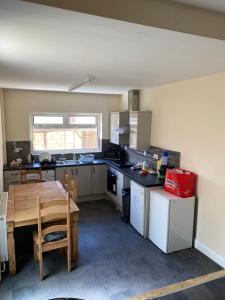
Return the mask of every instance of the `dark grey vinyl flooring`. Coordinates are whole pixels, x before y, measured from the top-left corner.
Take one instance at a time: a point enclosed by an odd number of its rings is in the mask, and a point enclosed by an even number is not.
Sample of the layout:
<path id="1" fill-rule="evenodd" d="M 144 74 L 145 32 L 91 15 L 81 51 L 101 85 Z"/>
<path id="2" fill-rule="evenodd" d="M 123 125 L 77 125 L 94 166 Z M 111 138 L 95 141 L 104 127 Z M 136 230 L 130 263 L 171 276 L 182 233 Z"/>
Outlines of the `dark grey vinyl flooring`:
<path id="1" fill-rule="evenodd" d="M 42 283 L 39 279 L 39 266 L 34 263 L 32 249 L 32 228 L 17 230 L 16 234 L 16 246 L 18 274 L 13 278 L 5 274 L 0 285 L 0 300 L 45 300 L 58 297 L 71 297 L 89 300 L 120 300 L 152 289 L 219 270 L 220 267 L 195 249 L 190 249 L 166 255 L 148 240 L 142 238 L 132 227 L 121 220 L 120 214 L 109 201 L 100 200 L 79 204 L 80 209 L 79 232 L 79 261 L 70 274 L 66 270 L 66 257 L 59 256 L 57 252 L 48 253 L 44 258 L 45 279 Z M 193 300 L 201 299 L 210 300 L 225 299 L 225 280 L 221 279 L 212 284 L 205 285 L 166 297 L 160 298 L 164 300 L 178 299 Z"/>

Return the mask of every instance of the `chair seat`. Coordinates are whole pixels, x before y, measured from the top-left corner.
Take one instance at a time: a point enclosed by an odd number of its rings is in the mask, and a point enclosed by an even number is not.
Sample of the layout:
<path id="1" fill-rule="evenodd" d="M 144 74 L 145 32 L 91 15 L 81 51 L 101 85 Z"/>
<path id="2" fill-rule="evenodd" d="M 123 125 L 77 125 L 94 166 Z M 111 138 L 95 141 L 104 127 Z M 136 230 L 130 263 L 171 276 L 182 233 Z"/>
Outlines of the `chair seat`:
<path id="1" fill-rule="evenodd" d="M 53 232 L 55 233 L 50 233 L 45 236 L 44 241 L 47 242 L 51 242 L 61 240 L 65 238 L 67 237 L 65 236 L 67 236 L 65 232 Z"/>
<path id="2" fill-rule="evenodd" d="M 64 236 L 59 239 L 50 241 L 44 241 L 46 240 L 42 239 L 42 248 L 43 252 L 49 251 L 60 248 L 68 246 L 67 245 L 68 241 L 66 236 L 64 233 Z M 37 246 L 39 249 L 38 233 L 39 232 L 35 231 L 33 233 L 33 240 L 34 242 Z"/>
<path id="3" fill-rule="evenodd" d="M 67 192 L 67 198 L 63 194 L 61 199 L 49 199 L 49 200 L 44 197 L 41 199 L 37 196 L 37 206 L 38 226 L 38 230 L 33 232 L 33 238 L 34 258 L 35 262 L 39 262 L 40 270 L 40 278 L 42 281 L 44 277 L 43 266 L 43 253 L 48 252 L 54 250 L 62 249 L 64 252 L 65 248 L 67 252 L 67 269 L 69 273 L 71 269 L 71 219 L 70 198 Z"/>

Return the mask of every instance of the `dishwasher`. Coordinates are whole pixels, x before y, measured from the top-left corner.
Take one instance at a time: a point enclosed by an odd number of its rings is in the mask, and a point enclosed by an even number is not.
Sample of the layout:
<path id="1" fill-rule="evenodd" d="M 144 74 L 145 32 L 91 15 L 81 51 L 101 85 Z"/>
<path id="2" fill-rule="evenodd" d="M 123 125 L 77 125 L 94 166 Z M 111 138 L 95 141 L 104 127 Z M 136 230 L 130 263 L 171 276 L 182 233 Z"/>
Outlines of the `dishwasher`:
<path id="1" fill-rule="evenodd" d="M 55 181 L 55 169 L 46 169 L 48 170 L 44 170 L 40 171 L 42 172 L 42 180 L 45 181 Z"/>

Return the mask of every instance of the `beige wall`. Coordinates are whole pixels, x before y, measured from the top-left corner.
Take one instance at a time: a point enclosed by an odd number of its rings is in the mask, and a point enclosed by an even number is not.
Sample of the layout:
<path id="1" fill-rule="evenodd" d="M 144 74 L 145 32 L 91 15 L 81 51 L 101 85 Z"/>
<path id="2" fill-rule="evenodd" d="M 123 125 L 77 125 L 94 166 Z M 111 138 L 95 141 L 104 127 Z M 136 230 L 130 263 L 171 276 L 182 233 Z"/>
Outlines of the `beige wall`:
<path id="1" fill-rule="evenodd" d="M 4 92 L 5 119 L 6 131 L 6 141 L 22 141 L 30 139 L 29 126 L 29 114 L 32 112 L 98 112 L 103 113 L 103 138 L 109 138 L 109 111 L 120 111 L 120 95 L 84 94 L 72 93 L 52 92 L 40 91 L 16 90 L 6 90 Z"/>
<path id="2" fill-rule="evenodd" d="M 206 246 L 225 258 L 225 149 L 225 73 L 218 75 L 180 82 L 173 84 L 141 91 L 141 110 L 152 110 L 152 125 L 151 144 L 157 146 L 179 151 L 181 152 L 181 167 L 195 171 L 198 175 L 198 195 L 199 199 L 198 208 L 197 231 L 197 239 Z"/>
<path id="3" fill-rule="evenodd" d="M 120 98 L 121 96 L 120 101 L 121 99 L 120 106 L 120 110 L 123 111 L 128 110 L 128 92 L 126 93 L 121 95 Z"/>
<path id="4" fill-rule="evenodd" d="M 5 152 L 5 144 L 4 127 L 4 115 L 3 98 L 3 91 L 4 90 L 0 89 L 0 171 L 1 169 L 0 176 L 0 191 L 3 191 L 3 171 L 2 173 L 4 160 Z"/>

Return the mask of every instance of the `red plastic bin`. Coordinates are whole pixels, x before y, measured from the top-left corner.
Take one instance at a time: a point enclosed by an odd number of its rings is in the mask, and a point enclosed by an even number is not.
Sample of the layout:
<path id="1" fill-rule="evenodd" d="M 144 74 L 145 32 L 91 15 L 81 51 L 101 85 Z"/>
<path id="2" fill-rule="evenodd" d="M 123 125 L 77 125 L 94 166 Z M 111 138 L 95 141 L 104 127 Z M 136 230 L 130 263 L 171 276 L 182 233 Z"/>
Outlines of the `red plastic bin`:
<path id="1" fill-rule="evenodd" d="M 195 173 L 182 169 L 175 168 L 173 169 L 167 169 L 166 172 L 164 187 L 164 190 L 175 195 L 179 197 L 185 198 L 194 196 L 195 194 L 195 187 L 197 175 Z"/>

